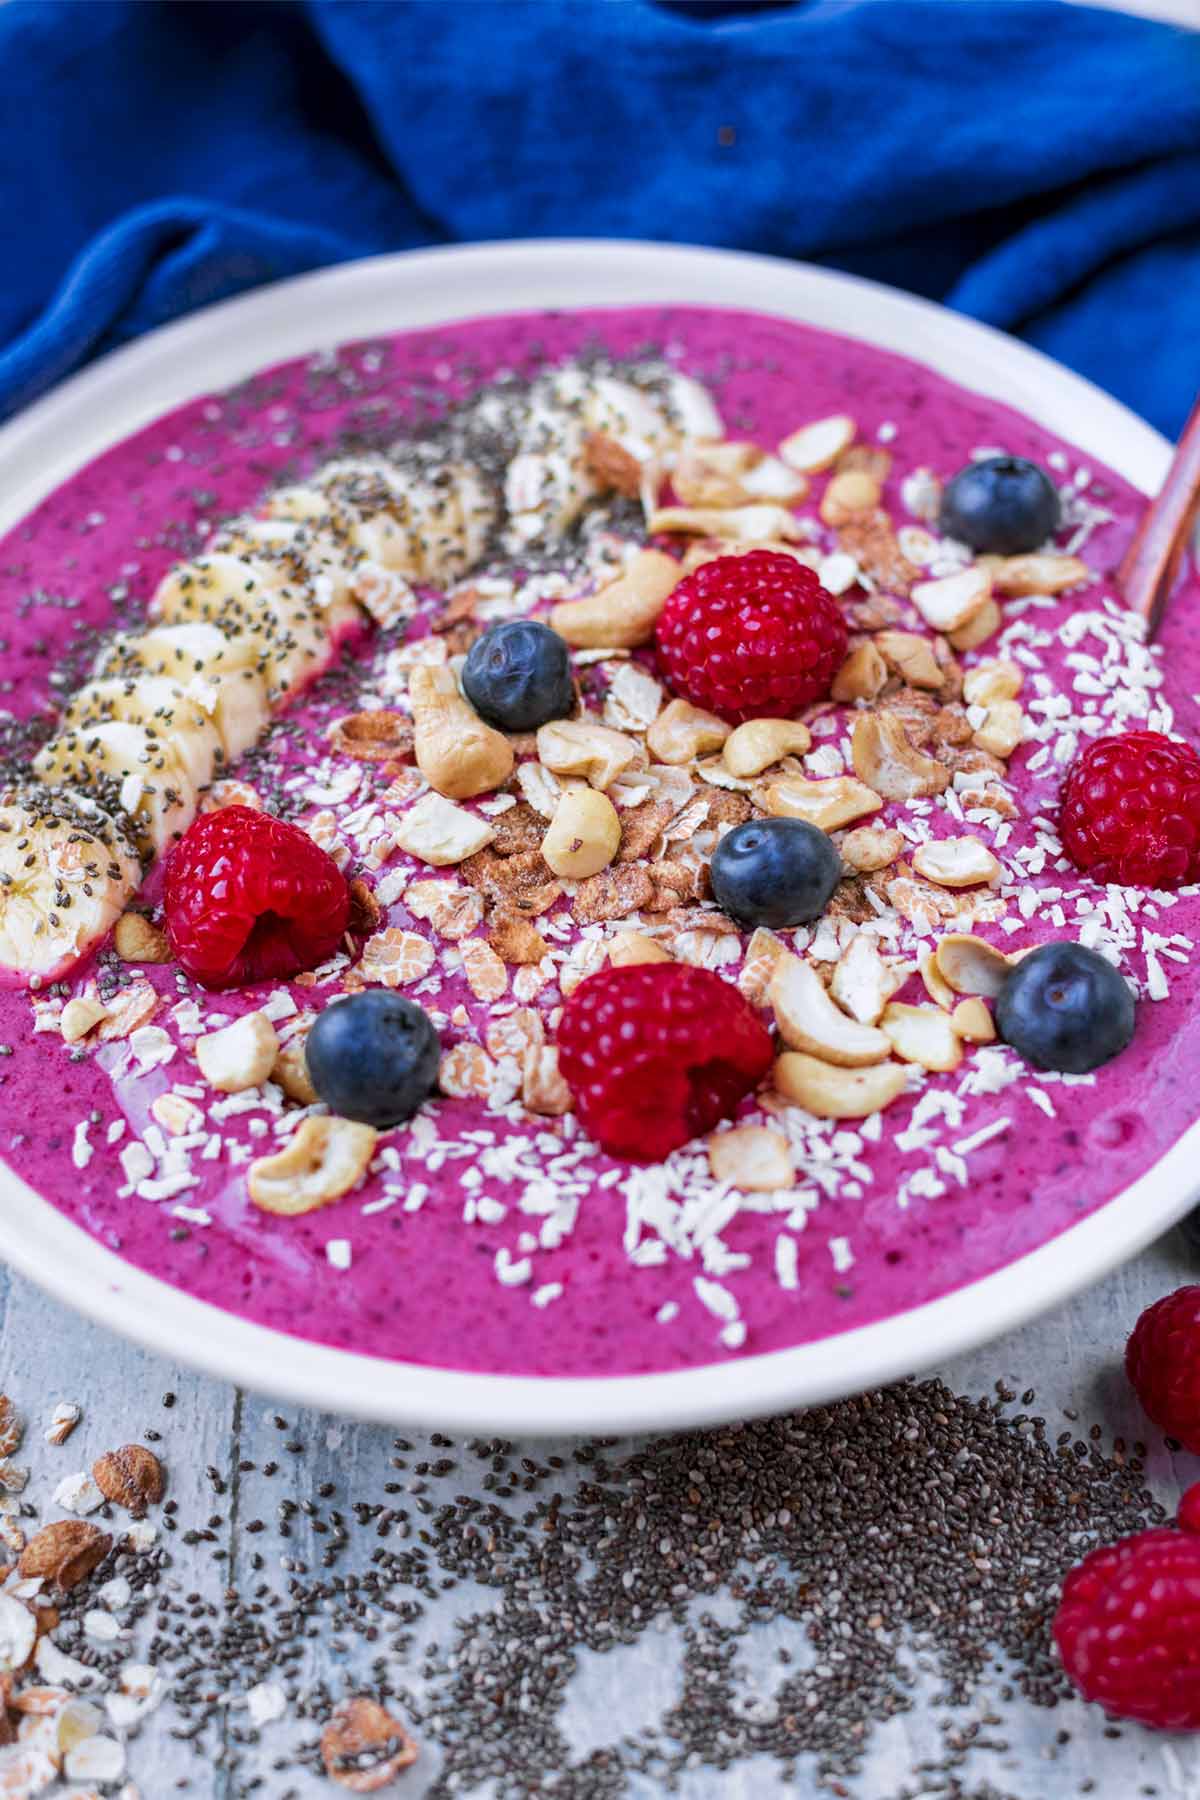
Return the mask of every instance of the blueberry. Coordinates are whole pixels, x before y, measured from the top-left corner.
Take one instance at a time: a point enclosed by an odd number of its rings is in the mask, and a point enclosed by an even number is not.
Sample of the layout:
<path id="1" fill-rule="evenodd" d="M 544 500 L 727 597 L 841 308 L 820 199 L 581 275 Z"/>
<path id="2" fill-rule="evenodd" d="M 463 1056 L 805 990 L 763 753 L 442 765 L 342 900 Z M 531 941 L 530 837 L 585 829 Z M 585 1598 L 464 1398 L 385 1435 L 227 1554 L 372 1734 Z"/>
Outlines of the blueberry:
<path id="1" fill-rule="evenodd" d="M 1071 1073 L 1086 1073 L 1112 1059 L 1129 1044 L 1134 1031 L 1135 1005 L 1131 991 L 1120 973 L 1100 955 L 1073 942 L 1046 943 L 1022 959 L 1005 981 L 996 1000 L 995 1017 L 999 1036 L 1035 1066 Z"/>
<path id="2" fill-rule="evenodd" d="M 372 989 L 326 1007 L 311 1028 L 306 1049 L 308 1072 L 319 1097 L 339 1116 L 385 1129 L 413 1115 L 432 1089 L 439 1070 L 440 1041 L 428 1014 L 416 1003 L 383 989 Z"/>
<path id="3" fill-rule="evenodd" d="M 944 489 L 938 522 L 941 532 L 970 546 L 974 551 L 1008 555 L 1036 550 L 1058 530 L 1062 509 L 1056 489 L 1041 467 L 1023 458 L 1004 455 L 976 461 L 959 471 Z"/>
<path id="4" fill-rule="evenodd" d="M 575 705 L 569 653 L 564 640 L 543 623 L 522 618 L 497 624 L 476 641 L 468 654 L 462 673 L 462 689 L 485 722 L 507 731 L 528 731 L 571 713 Z"/>
<path id="5" fill-rule="evenodd" d="M 712 889 L 720 907 L 741 925 L 785 928 L 807 922 L 821 915 L 842 875 L 841 861 L 828 835 L 810 824 L 790 817 L 747 821 L 729 831 L 719 842 L 711 858 Z"/>

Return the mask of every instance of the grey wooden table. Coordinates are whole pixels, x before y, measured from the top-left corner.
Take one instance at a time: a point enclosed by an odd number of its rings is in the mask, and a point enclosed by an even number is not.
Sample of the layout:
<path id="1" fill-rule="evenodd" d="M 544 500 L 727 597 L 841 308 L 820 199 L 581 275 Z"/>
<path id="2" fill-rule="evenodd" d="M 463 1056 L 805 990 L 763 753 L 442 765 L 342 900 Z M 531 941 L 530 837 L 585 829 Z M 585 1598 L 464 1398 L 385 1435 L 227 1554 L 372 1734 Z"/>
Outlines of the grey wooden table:
<path id="1" fill-rule="evenodd" d="M 54 1483 L 114 1444 L 159 1429 L 179 1520 L 214 1521 L 211 1538 L 189 1547 L 178 1533 L 169 1540 L 180 1587 L 218 1601 L 227 1571 L 244 1579 L 257 1546 L 268 1564 L 281 1553 L 278 1539 L 246 1530 L 263 1501 L 261 1475 L 239 1475 L 238 1463 L 280 1462 L 268 1498 L 301 1506 L 327 1481 L 377 1483 L 393 1452 L 394 1431 L 286 1408 L 287 1430 L 280 1429 L 270 1400 L 225 1386 L 139 1350 L 63 1310 L 24 1281 L 0 1272 L 0 1386 L 27 1410 L 31 1426 L 23 1459 L 34 1467 L 28 1492 L 47 1496 Z M 1111 1433 L 1152 1443 L 1148 1475 L 1159 1497 L 1168 1503 L 1200 1470 L 1194 1458 L 1171 1459 L 1149 1433 L 1121 1373 L 1119 1348 L 1143 1305 L 1196 1274 L 1196 1261 L 1177 1232 L 1097 1288 L 997 1344 L 960 1358 L 940 1372 L 957 1393 L 980 1394 L 1002 1375 L 1017 1390 L 1036 1385 L 1039 1409 L 1051 1419 L 1065 1406 Z M 1023 1800 L 1086 1792 L 1111 1800 L 1152 1793 L 1171 1800 L 1200 1798 L 1200 1747 L 1131 1730 L 1114 1741 L 1097 1712 L 1073 1704 L 1052 1712 L 1028 1707 L 1019 1712 L 1023 1733 L 1008 1751 L 976 1757 L 963 1793 L 977 1794 L 982 1779 Z M 129 1771 L 143 1800 L 159 1800 L 176 1791 L 231 1800 L 257 1772 L 264 1796 L 327 1794 L 334 1791 L 317 1775 L 272 1770 L 279 1753 L 314 1731 L 289 1716 L 262 1727 L 259 1744 L 244 1748 L 238 1777 L 170 1735 L 179 1722 L 167 1702 L 147 1721 L 129 1748 Z M 617 1709 L 628 1717 L 634 1695 L 652 1707 L 669 1701 L 674 1674 L 669 1655 L 631 1661 L 627 1654 L 586 1659 L 565 1715 L 567 1735 L 582 1749 L 602 1736 Z M 934 1749 L 932 1714 L 917 1711 L 881 1727 L 853 1793 L 867 1800 L 898 1794 L 922 1755 Z M 697 1769 L 684 1775 L 681 1793 L 741 1800 L 786 1790 L 777 1766 L 763 1761 L 725 1772 Z M 305 1641 L 300 1671 L 307 1686 L 340 1673 L 356 1655 L 366 1668 L 369 1650 L 319 1626 Z M 48 1446 L 39 1430 L 56 1399 L 82 1405 L 83 1420 L 66 1446 Z M 477 1607 L 483 1591 L 464 1584 L 429 1608 L 421 1630 L 446 1634 L 457 1609 Z M 418 1800 L 438 1773 L 437 1750 L 425 1755 L 396 1791 Z M 298 1556 L 321 1551 L 300 1510 L 288 1547 Z M 446 1454 L 425 1435 L 411 1432 L 413 1461 Z M 471 1477 L 460 1467 L 450 1484 L 461 1491 Z M 1050 1747 L 1064 1726 L 1072 1733 L 1069 1746 Z M 419 1689 L 416 1658 L 402 1678 Z M 631 1792 L 650 1795 L 656 1788 L 635 1778 Z M 165 1391 L 177 1396 L 170 1410 L 161 1405 Z M 547 1445 L 524 1447 L 544 1460 Z M 240 1711 L 230 1706 L 235 1742 Z M 219 1472 L 220 1496 L 205 1469 Z M 214 1563 L 214 1541 L 227 1553 Z"/>

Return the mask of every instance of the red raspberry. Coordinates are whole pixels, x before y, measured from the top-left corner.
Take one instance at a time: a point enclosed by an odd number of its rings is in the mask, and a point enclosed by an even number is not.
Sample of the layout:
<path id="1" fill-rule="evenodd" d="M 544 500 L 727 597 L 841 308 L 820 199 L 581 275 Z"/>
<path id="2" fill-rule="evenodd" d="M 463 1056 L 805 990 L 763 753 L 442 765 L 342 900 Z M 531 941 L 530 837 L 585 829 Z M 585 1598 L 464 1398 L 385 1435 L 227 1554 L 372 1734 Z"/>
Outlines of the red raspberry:
<path id="1" fill-rule="evenodd" d="M 197 818 L 166 862 L 164 896 L 167 932 L 174 955 L 188 973 L 208 988 L 225 988 L 267 979 L 280 980 L 320 963 L 338 947 L 350 917 L 350 896 L 347 881 L 330 856 L 297 827 L 249 807 L 233 806 Z"/>
<path id="2" fill-rule="evenodd" d="M 1103 1706 L 1109 1713 L 1167 1731 L 1200 1730 L 1200 1539 L 1195 1528 L 1200 1516 L 1200 1486 L 1185 1494 L 1178 1517 L 1181 1529 L 1162 1528 L 1145 1531 L 1093 1552 L 1067 1574 L 1053 1630 L 1065 1670 L 1084 1697 Z"/>
<path id="3" fill-rule="evenodd" d="M 769 1033 L 739 991 L 711 971 L 687 964 L 647 964 L 609 968 L 584 980 L 566 1003 L 558 1035 L 560 1067 L 586 1129 L 610 1153 L 636 1160 L 663 1160 L 669 1152 L 730 1116 L 771 1066 L 773 1051 Z"/>
<path id="4" fill-rule="evenodd" d="M 1190 1284 L 1161 1299 L 1142 1313 L 1127 1343 L 1125 1361 L 1127 1375 L 1151 1421 L 1194 1453 L 1200 1453 L 1200 1286 Z"/>
<path id="5" fill-rule="evenodd" d="M 790 717 L 806 705 L 825 696 L 846 652 L 847 633 L 842 611 L 811 569 L 783 554 L 758 549 L 745 555 L 720 557 L 701 566 L 677 585 L 667 601 L 657 626 L 657 650 L 663 670 L 675 693 L 735 724 L 756 717 Z"/>
<path id="6" fill-rule="evenodd" d="M 1060 823 L 1062 843 L 1076 866 L 1101 882 L 1149 889 L 1177 887 L 1200 879 L 1200 757 L 1193 748 L 1150 730 L 1136 730 L 1088 743 L 1070 766 L 1063 789 Z"/>

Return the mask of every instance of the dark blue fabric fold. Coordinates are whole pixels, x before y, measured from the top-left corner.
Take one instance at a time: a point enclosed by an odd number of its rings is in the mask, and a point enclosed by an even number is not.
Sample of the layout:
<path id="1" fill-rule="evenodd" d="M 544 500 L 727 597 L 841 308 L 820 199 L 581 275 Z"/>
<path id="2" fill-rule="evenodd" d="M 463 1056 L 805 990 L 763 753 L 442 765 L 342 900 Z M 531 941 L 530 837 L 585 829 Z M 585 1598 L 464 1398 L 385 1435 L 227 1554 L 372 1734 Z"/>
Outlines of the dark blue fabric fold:
<path id="1" fill-rule="evenodd" d="M 1051 0 L 819 0 L 811 5 L 659 4 L 646 0 L 280 0 L 272 4 L 169 4 L 159 0 L 13 0 L 0 14 L 0 416 L 13 412 L 91 356 L 199 305 L 319 265 L 421 244 L 540 235 L 624 236 L 727 245 L 816 261 L 905 286 L 1024 336 L 1113 391 L 1169 433 L 1176 432 L 1200 383 L 1200 34 Z"/>

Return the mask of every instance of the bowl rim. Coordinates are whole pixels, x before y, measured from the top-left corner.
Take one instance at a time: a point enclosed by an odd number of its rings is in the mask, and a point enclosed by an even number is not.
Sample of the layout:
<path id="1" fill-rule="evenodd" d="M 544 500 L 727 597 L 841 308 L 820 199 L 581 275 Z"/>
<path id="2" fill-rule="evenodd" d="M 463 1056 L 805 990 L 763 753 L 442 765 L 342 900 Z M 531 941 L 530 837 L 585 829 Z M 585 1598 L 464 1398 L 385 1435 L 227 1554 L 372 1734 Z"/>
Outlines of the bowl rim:
<path id="1" fill-rule="evenodd" d="M 0 428 L 0 533 L 8 530 L 81 465 L 178 405 L 283 360 L 356 339 L 506 313 L 554 308 L 694 304 L 771 314 L 892 349 L 975 391 L 1014 407 L 1103 461 L 1145 493 L 1160 485 L 1171 455 L 1167 441 L 1119 402 L 1031 347 L 933 303 L 856 277 L 749 253 L 619 240 L 555 239 L 444 247 L 379 256 L 295 277 L 198 311 L 103 357 Z M 1194 1199 L 1199 1121 L 1137 1182 L 1078 1223 L 991 1274 L 914 1308 L 817 1342 L 660 1373 L 579 1378 L 487 1374 L 392 1361 L 321 1344 L 247 1321 L 131 1265 L 72 1223 L 5 1164 L 0 1164 L 0 1257 L 62 1302 L 149 1348 L 239 1385 L 330 1411 L 407 1424 L 532 1435 L 669 1429 L 710 1424 L 831 1400 L 921 1370 L 1008 1331 L 1101 1277 L 1175 1223 Z"/>

